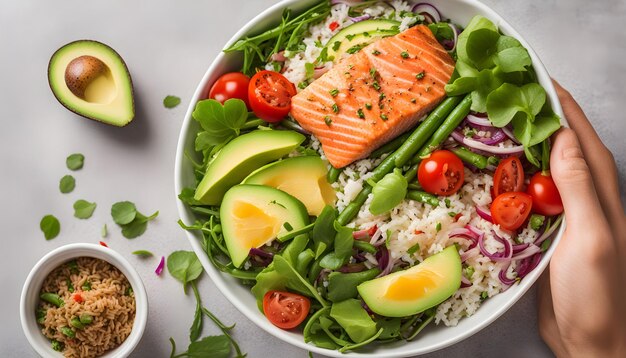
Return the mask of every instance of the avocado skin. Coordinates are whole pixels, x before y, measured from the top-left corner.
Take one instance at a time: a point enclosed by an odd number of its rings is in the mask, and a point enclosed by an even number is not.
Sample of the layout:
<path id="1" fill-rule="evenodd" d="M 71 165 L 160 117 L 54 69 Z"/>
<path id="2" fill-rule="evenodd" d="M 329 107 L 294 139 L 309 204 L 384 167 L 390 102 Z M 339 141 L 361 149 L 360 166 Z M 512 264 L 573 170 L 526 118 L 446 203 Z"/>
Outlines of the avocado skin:
<path id="1" fill-rule="evenodd" d="M 99 41 L 87 39 L 82 39 L 80 40 L 73 41 L 64 45 L 55 51 L 48 62 L 47 75 L 48 83 L 50 88 L 58 102 L 70 111 L 85 118 L 90 119 L 103 124 L 112 125 L 119 127 L 124 127 L 134 120 L 135 110 L 134 88 L 131 75 L 125 62 L 118 52 L 109 46 Z M 104 47 L 111 51 L 111 53 L 115 55 L 124 69 L 130 91 L 132 117 L 126 123 L 119 125 L 107 122 L 88 113 L 82 112 L 72 107 L 60 98 L 56 91 L 55 92 L 51 77 L 52 65 L 56 56 L 67 47 L 72 45 L 81 44 L 81 43 L 94 44 Z"/>

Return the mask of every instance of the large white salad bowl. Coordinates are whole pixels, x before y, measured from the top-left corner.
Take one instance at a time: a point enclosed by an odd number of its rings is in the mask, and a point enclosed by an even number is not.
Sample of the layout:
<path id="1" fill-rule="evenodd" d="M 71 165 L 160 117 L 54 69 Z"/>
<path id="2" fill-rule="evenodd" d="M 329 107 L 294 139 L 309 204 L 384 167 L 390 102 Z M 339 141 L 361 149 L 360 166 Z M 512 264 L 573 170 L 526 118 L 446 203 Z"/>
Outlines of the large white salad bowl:
<path id="1" fill-rule="evenodd" d="M 305 343 L 302 334 L 297 331 L 285 331 L 271 324 L 258 308 L 250 289 L 229 275 L 221 272 L 212 265 L 201 247 L 201 235 L 196 232 L 187 232 L 189 241 L 212 280 L 233 305 L 258 326 L 281 340 L 306 350 L 333 357 L 403 357 L 423 354 L 441 349 L 468 338 L 490 324 L 514 305 L 535 282 L 548 264 L 555 248 L 563 233 L 565 225 L 561 225 L 556 234 L 552 244 L 543 257 L 538 267 L 517 284 L 506 291 L 485 301 L 473 316 L 462 319 L 457 326 L 451 327 L 431 325 L 424 330 L 416 340 L 410 342 L 400 341 L 391 344 L 373 345 L 359 351 L 345 353 L 321 348 Z M 232 71 L 239 71 L 242 60 L 241 53 L 220 53 L 209 67 L 197 88 L 188 108 L 180 134 L 176 156 L 175 173 L 175 189 L 177 195 L 184 187 L 192 187 L 195 181 L 193 165 L 184 153 L 194 153 L 194 141 L 198 126 L 191 116 L 197 101 L 205 98 L 211 84 L 222 74 Z M 475 0 L 438 0 L 430 2 L 440 10 L 444 17 L 465 27 L 473 16 L 482 15 L 493 21 L 504 34 L 517 38 L 529 51 L 540 84 L 545 88 L 553 109 L 562 119 L 562 123 L 566 125 L 556 93 L 546 69 L 528 43 L 499 15 L 489 7 Z M 257 34 L 279 23 L 283 9 L 288 7 L 297 13 L 317 3 L 319 0 L 284 0 L 269 8 L 254 18 L 232 37 L 225 47 L 233 43 L 243 36 Z M 187 224 L 192 224 L 195 220 L 195 214 L 183 203 L 178 200 L 178 208 L 181 219 Z"/>

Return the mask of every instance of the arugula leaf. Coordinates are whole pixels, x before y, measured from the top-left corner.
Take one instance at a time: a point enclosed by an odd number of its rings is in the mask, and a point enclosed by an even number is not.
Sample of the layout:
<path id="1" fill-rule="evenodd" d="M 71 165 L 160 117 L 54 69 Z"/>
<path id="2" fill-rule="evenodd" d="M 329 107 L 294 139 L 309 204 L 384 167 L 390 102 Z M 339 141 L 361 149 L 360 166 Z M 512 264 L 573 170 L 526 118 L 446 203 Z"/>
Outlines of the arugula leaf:
<path id="1" fill-rule="evenodd" d="M 186 356 L 192 358 L 203 358 L 207 357 L 218 358 L 226 358 L 230 357 L 231 347 L 229 339 L 224 335 L 217 336 L 207 336 L 198 341 L 190 343 Z"/>
<path id="2" fill-rule="evenodd" d="M 181 103 L 181 99 L 179 97 L 171 95 L 167 95 L 163 100 L 163 103 L 164 107 L 169 109 L 173 108 L 177 106 Z"/>
<path id="3" fill-rule="evenodd" d="M 407 193 L 408 182 L 398 167 L 392 172 L 387 174 L 373 186 L 372 193 L 373 198 L 372 199 L 369 210 L 373 215 L 380 215 L 392 209 L 400 203 L 405 197 Z"/>
<path id="4" fill-rule="evenodd" d="M 361 305 L 361 301 L 356 299 L 348 299 L 343 301 L 335 303 L 331 306 L 330 316 L 336 320 L 345 330 L 352 341 L 356 343 L 362 342 L 375 335 L 377 331 L 376 324 Z"/>
<path id="5" fill-rule="evenodd" d="M 350 298 L 356 298 L 358 294 L 357 287 L 360 284 L 366 281 L 374 279 L 381 271 L 377 268 L 373 268 L 365 271 L 352 273 L 348 273 L 332 272 L 328 277 L 328 287 L 327 296 L 330 301 L 337 302 Z"/>
<path id="6" fill-rule="evenodd" d="M 134 220 L 137 214 L 136 207 L 134 203 L 127 201 L 121 201 L 123 202 L 118 202 L 112 205 L 111 211 L 111 215 L 115 223 L 119 225 L 123 225 L 128 224 Z"/>
<path id="7" fill-rule="evenodd" d="M 287 260 L 280 255 L 274 256 L 273 262 L 276 272 L 283 277 L 286 287 L 299 292 L 305 295 L 313 297 L 323 306 L 327 306 L 326 302 L 312 285 L 305 279 L 299 273 Z"/>
<path id="8" fill-rule="evenodd" d="M 336 230 L 334 228 L 334 223 L 337 216 L 337 213 L 334 207 L 327 205 L 323 209 L 318 217 L 315 221 L 313 229 L 311 233 L 315 255 L 315 259 L 318 259 L 326 250 L 331 245 L 332 239 L 336 234 Z"/>
<path id="9" fill-rule="evenodd" d="M 352 253 L 352 249 L 354 241 L 352 234 L 353 230 L 351 228 L 342 226 L 335 221 L 334 224 L 334 230 L 337 232 L 334 239 L 334 251 L 329 253 L 322 258 L 320 262 L 320 266 L 328 269 L 335 270 L 346 264 Z"/>
<path id="10" fill-rule="evenodd" d="M 74 215 L 76 218 L 83 219 L 87 219 L 91 217 L 96 208 L 96 203 L 92 203 L 85 200 L 79 199 L 73 205 L 74 211 Z"/>
<path id="11" fill-rule="evenodd" d="M 390 339 L 394 339 L 400 336 L 401 318 L 383 318 L 376 320 L 378 328 L 384 330 L 377 339 L 383 340 Z"/>
<path id="12" fill-rule="evenodd" d="M 56 217 L 52 215 L 46 215 L 41 219 L 40 224 L 40 228 L 43 233 L 46 240 L 51 240 L 58 236 L 60 232 L 60 223 Z"/>
<path id="13" fill-rule="evenodd" d="M 196 279 L 202 274 L 203 268 L 195 253 L 190 251 L 175 251 L 168 256 L 167 263 L 168 272 L 175 278 L 181 282 L 185 288 L 188 283 Z"/>
<path id="14" fill-rule="evenodd" d="M 204 131 L 199 133 L 196 142 L 196 150 L 199 146 L 205 150 L 209 146 L 214 146 L 222 144 L 226 142 L 240 133 L 240 129 L 245 123 L 248 116 L 247 108 L 244 102 L 239 99 L 229 99 L 222 104 L 214 99 L 206 99 L 198 102 L 192 116 L 200 125 Z"/>
<path id="15" fill-rule="evenodd" d="M 66 164 L 67 168 L 74 171 L 82 168 L 84 164 L 84 159 L 85 159 L 84 155 L 79 153 L 69 155 L 66 160 Z"/>
<path id="16" fill-rule="evenodd" d="M 315 346 L 335 350 L 341 346 L 336 343 L 328 336 L 321 326 L 320 322 L 319 322 L 322 317 L 328 317 L 329 313 L 330 307 L 323 307 L 312 315 L 307 322 L 303 330 L 304 341 L 313 343 Z"/>
<path id="17" fill-rule="evenodd" d="M 69 175 L 66 175 L 61 178 L 59 186 L 59 189 L 61 193 L 69 193 L 73 191 L 75 187 L 75 180 L 73 176 Z"/>

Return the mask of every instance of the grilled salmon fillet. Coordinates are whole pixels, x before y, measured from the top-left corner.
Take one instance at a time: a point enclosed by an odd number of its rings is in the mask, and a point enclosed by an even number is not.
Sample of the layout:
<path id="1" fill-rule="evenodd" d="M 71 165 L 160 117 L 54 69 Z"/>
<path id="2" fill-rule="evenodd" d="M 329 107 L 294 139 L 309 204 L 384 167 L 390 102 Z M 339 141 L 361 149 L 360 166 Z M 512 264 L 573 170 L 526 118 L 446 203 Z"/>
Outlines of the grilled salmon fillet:
<path id="1" fill-rule="evenodd" d="M 414 126 L 445 97 L 444 85 L 450 80 L 455 64 L 447 52 L 437 41 L 427 26 L 418 25 L 392 37 L 383 38 L 365 47 L 358 52 L 343 59 L 329 71 L 292 98 L 291 115 L 301 126 L 319 139 L 326 157 L 335 168 L 341 168 L 359 159 L 367 157 L 371 152 Z"/>

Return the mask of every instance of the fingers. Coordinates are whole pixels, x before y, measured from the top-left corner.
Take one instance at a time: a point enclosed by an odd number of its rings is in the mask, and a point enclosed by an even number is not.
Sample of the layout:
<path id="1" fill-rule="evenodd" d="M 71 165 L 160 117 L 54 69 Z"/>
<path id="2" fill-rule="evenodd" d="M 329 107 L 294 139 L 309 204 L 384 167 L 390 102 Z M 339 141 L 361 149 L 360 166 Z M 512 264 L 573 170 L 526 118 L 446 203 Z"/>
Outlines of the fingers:
<path id="1" fill-rule="evenodd" d="M 550 283 L 550 277 L 549 266 L 538 281 L 538 291 L 537 295 L 538 305 L 538 318 L 539 332 L 543 340 L 550 348 L 557 357 L 564 356 L 565 351 L 557 323 L 553 305 Z"/>
<path id="2" fill-rule="evenodd" d="M 603 210 L 613 227 L 620 226 L 620 232 L 623 232 L 624 218 L 624 212 L 619 195 L 619 187 L 617 175 L 617 170 L 612 153 L 606 148 L 578 104 L 570 94 L 555 81 L 554 82 L 565 116 L 570 126 L 581 140 L 579 143 L 587 163 Z"/>

